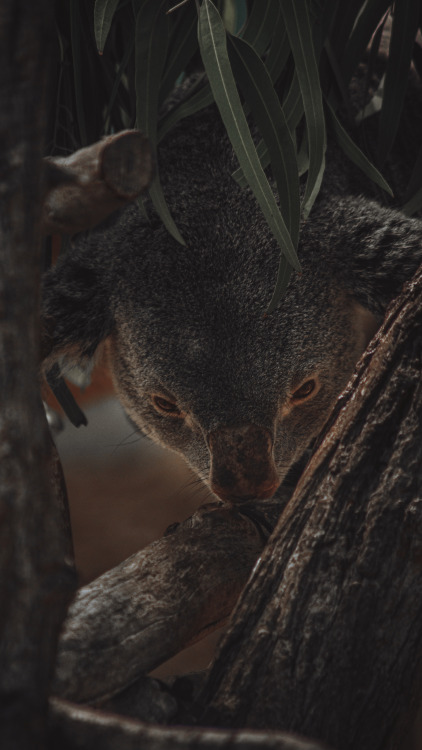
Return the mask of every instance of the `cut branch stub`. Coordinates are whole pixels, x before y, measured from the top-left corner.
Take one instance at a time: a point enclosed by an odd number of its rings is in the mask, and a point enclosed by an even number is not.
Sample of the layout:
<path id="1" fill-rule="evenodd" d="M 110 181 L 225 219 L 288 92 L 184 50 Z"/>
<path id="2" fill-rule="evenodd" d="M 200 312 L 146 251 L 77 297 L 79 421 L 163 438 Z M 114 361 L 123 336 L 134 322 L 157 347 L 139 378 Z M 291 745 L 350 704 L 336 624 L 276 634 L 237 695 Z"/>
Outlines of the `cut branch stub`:
<path id="1" fill-rule="evenodd" d="M 331 429 L 302 478 L 241 597 L 202 695 L 198 712 L 201 723 L 295 731 L 348 750 L 373 750 L 406 747 L 405 738 L 421 696 L 422 642 L 422 274 L 421 269 L 391 311 L 380 333 L 364 356 L 354 381 L 342 398 Z"/>
<path id="2" fill-rule="evenodd" d="M 148 139 L 138 131 L 128 130 L 108 137 L 65 158 L 58 157 L 45 159 L 45 188 L 47 193 L 44 203 L 42 228 L 44 234 L 61 233 L 72 235 L 78 232 L 94 227 L 114 211 L 124 206 L 146 190 L 152 179 L 154 171 L 152 152 Z"/>
<path id="3" fill-rule="evenodd" d="M 95 700 L 116 692 L 133 682 L 138 675 L 148 672 L 181 650 L 222 625 L 228 617 L 265 541 L 256 524 L 235 509 L 204 505 L 188 520 L 178 525 L 170 533 L 80 590 L 70 608 L 60 642 L 53 692 L 59 696 L 82 702 Z M 273 526 L 285 502 L 279 500 L 259 505 L 267 508 L 266 521 Z"/>

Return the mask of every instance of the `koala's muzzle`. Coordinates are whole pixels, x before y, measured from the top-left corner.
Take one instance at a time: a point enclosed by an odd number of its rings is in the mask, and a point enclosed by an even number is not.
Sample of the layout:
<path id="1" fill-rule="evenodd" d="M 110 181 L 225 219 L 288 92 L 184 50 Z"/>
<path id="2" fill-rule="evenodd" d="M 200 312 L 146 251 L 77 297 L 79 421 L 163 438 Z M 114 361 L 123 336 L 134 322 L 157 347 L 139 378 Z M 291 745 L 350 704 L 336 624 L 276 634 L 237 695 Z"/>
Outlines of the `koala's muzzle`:
<path id="1" fill-rule="evenodd" d="M 209 447 L 211 455 L 210 484 L 212 491 L 221 499 L 233 502 L 241 502 L 256 498 L 263 499 L 271 497 L 279 485 L 279 481 L 273 458 L 271 433 L 267 430 L 252 424 L 234 428 L 224 427 L 209 433 Z"/>

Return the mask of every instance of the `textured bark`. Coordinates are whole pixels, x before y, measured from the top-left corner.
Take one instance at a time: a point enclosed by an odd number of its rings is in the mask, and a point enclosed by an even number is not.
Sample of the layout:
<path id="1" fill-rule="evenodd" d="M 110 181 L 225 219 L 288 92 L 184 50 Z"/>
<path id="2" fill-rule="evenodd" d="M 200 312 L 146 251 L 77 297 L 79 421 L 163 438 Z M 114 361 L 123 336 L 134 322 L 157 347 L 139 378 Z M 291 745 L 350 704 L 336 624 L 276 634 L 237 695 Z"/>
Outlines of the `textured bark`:
<path id="1" fill-rule="evenodd" d="M 58 530 L 61 524 L 60 512 L 52 492 L 47 463 L 49 435 L 38 387 L 39 335 L 38 325 L 39 247 L 39 217 L 41 209 L 42 171 L 41 153 L 44 131 L 46 82 L 52 26 L 52 5 L 46 0 L 30 3 L 19 0 L 4 0 L 1 5 L 0 22 L 0 406 L 0 639 L 1 658 L 0 679 L 0 745 L 2 749 L 24 750 L 44 747 L 49 682 L 53 667 L 55 646 L 73 578 L 63 552 L 65 540 Z"/>
<path id="2" fill-rule="evenodd" d="M 42 234 L 63 233 L 72 235 L 78 232 L 94 227 L 114 211 L 125 206 L 129 201 L 133 201 L 150 184 L 153 174 L 153 162 L 151 148 L 147 139 L 139 131 L 129 130 L 108 137 L 65 158 L 45 159 L 45 181 L 48 194 L 45 199 L 42 220 Z"/>
<path id="3" fill-rule="evenodd" d="M 277 733 L 222 731 L 208 729 L 160 728 L 82 708 L 63 701 L 53 700 L 51 705 L 50 720 L 50 734 L 48 747 L 52 750 L 99 750 L 175 750 L 251 750 L 323 750 L 323 746 L 312 741 L 286 734 Z"/>
<path id="4" fill-rule="evenodd" d="M 297 731 L 344 749 L 365 750 L 405 747 L 405 728 L 410 725 L 421 695 L 422 649 L 422 279 L 421 270 L 392 309 L 381 332 L 363 358 L 355 379 L 341 400 L 327 436 L 304 474 L 243 594 L 199 703 L 200 723 Z"/>
<path id="5" fill-rule="evenodd" d="M 54 694 L 80 702 L 97 700 L 129 685 L 138 675 L 148 672 L 176 653 L 222 625 L 229 615 L 265 542 L 261 527 L 235 509 L 215 506 L 204 506 L 191 518 L 172 529 L 171 533 L 130 558 L 79 591 L 70 609 L 60 641 L 56 673 L 53 689 Z M 286 500 L 261 505 L 256 519 L 265 526 L 274 524 Z"/>

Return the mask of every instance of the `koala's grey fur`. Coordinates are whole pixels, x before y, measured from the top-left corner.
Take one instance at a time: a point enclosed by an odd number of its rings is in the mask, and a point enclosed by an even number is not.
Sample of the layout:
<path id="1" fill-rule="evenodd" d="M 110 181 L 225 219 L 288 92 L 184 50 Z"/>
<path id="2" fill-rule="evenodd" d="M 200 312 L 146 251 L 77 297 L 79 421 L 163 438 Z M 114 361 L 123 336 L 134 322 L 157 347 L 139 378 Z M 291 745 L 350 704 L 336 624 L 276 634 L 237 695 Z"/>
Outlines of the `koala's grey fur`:
<path id="1" fill-rule="evenodd" d="M 303 273 L 293 275 L 286 294 L 274 314 L 263 316 L 273 293 L 280 251 L 250 191 L 240 189 L 231 176 L 237 165 L 216 109 L 212 107 L 180 123 L 168 136 L 159 152 L 160 175 L 168 205 L 187 246 L 183 247 L 172 238 L 152 211 L 147 225 L 135 205 L 124 211 L 112 226 L 80 238 L 58 266 L 46 275 L 44 296 L 46 316 L 54 321 L 54 353 L 82 359 L 93 355 L 100 342 L 107 338 L 112 370 L 120 397 L 131 418 L 155 440 L 182 454 L 193 469 L 223 497 L 240 501 L 254 494 L 265 498 L 283 477 L 321 429 L 376 326 L 381 322 L 386 306 L 422 261 L 421 223 L 363 197 L 353 195 L 355 174 L 335 149 L 327 155 L 328 166 L 323 188 L 308 221 L 302 226 L 299 250 Z M 278 480 L 265 481 L 268 466 L 254 483 L 252 468 L 240 480 L 235 469 L 252 462 L 254 444 L 261 437 L 266 440 Z M 187 419 L 164 416 L 155 411 L 150 398 L 154 392 L 175 400 Z M 321 387 L 314 397 L 292 407 L 291 394 L 304 380 L 316 377 Z M 251 424 L 262 431 L 250 432 Z"/>

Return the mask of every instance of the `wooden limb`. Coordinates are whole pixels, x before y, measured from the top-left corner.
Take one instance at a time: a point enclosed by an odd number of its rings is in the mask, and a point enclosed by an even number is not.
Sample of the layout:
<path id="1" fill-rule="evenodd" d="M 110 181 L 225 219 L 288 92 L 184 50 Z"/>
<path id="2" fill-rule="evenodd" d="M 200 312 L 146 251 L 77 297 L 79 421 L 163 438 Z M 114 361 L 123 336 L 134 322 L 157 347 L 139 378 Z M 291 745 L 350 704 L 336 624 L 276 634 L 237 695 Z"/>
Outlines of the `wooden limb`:
<path id="1" fill-rule="evenodd" d="M 128 130 L 108 137 L 65 158 L 45 158 L 45 180 L 47 193 L 44 204 L 42 226 L 43 234 L 62 233 L 70 235 L 94 227 L 114 211 L 125 206 L 128 202 L 132 201 L 149 186 L 154 172 L 151 147 L 147 138 L 138 131 Z"/>
<path id="2" fill-rule="evenodd" d="M 75 750 L 80 747 L 86 750 L 161 750 L 231 750 L 292 750 L 323 750 L 322 746 L 314 741 L 287 734 L 262 732 L 220 731 L 212 729 L 162 728 L 77 706 L 54 698 L 51 702 L 50 719 L 50 730 L 48 748 L 52 750 Z"/>
<path id="3" fill-rule="evenodd" d="M 329 432 L 302 478 L 241 598 L 199 702 L 199 722 L 221 726 L 267 728 L 297 731 L 345 749 L 373 750 L 406 747 L 406 736 L 421 698 L 422 648 L 422 276 L 421 269 L 392 310 L 384 326 L 362 361 L 354 381 L 342 398 Z"/>
<path id="4" fill-rule="evenodd" d="M 265 540 L 259 526 L 242 513 L 226 506 L 203 506 L 193 517 L 178 525 L 166 536 L 130 558 L 79 591 L 69 611 L 60 642 L 53 692 L 57 695 L 82 702 L 89 702 L 114 693 L 133 682 L 139 674 L 148 672 L 181 650 L 220 626 L 225 622 L 263 547 Z M 273 526 L 286 499 L 260 505 L 261 515 L 257 520 Z M 262 507 L 267 509 L 264 518 Z"/>
<path id="5" fill-rule="evenodd" d="M 39 290 L 40 242 L 39 221 L 42 187 L 42 146 L 44 141 L 50 46 L 54 33 L 52 4 L 47 0 L 31 3 L 21 0 L 3 0 L 0 15 L 0 403 L 0 632 L 1 654 L 0 685 L 0 747 L 4 750 L 37 750 L 45 746 L 49 684 L 53 668 L 58 633 L 74 583 L 72 569 L 63 552 L 66 546 L 60 513 L 48 476 L 49 433 L 39 393 L 38 365 L 39 357 Z"/>

